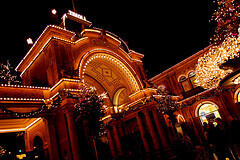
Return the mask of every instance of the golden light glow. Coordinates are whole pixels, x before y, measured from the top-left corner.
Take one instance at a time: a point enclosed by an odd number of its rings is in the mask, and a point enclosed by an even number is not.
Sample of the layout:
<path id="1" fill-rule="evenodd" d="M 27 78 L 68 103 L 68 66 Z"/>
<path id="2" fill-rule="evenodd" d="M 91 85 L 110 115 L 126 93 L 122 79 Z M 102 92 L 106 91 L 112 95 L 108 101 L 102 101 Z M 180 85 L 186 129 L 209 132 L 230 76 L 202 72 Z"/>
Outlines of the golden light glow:
<path id="1" fill-rule="evenodd" d="M 231 37 L 226 38 L 220 46 L 213 46 L 210 48 L 208 53 L 198 59 L 198 63 L 196 69 L 196 84 L 206 89 L 217 88 L 221 80 L 230 73 L 233 71 L 229 69 L 227 70 L 220 69 L 220 65 L 226 62 L 227 60 L 232 59 L 239 56 L 238 52 L 240 51 L 240 35 L 237 37 L 239 38 Z M 240 33 L 240 27 L 239 30 L 239 35 Z"/>
<path id="2" fill-rule="evenodd" d="M 239 91 L 237 98 L 237 102 L 239 102 L 240 104 L 240 93 Z"/>
<path id="3" fill-rule="evenodd" d="M 4 129 L 0 129 L 0 133 L 3 133 L 16 132 L 24 131 L 28 129 L 34 125 L 38 122 L 40 122 L 41 118 L 38 118 L 36 119 L 32 122 L 26 126 L 25 127 L 17 128 Z"/>
<path id="4" fill-rule="evenodd" d="M 139 91 L 140 89 L 137 81 L 135 76 L 134 76 L 130 70 L 135 71 L 131 68 L 129 69 L 125 64 L 118 59 L 113 56 L 112 56 L 108 54 L 102 53 L 99 53 L 95 54 L 89 58 L 88 58 L 87 62 L 84 63 L 82 69 L 82 73 L 81 71 L 81 67 L 79 67 L 79 78 L 84 79 L 84 75 L 86 70 L 87 65 L 92 61 L 96 59 L 102 59 L 106 60 L 111 63 L 112 63 L 117 67 L 118 67 L 120 71 L 126 75 L 125 77 L 126 77 L 131 85 L 134 89 L 135 91 Z"/>
<path id="5" fill-rule="evenodd" d="M 16 155 L 16 156 L 18 159 L 22 159 L 26 157 L 26 154 L 22 154 L 20 155 Z"/>
<path id="6" fill-rule="evenodd" d="M 234 84 L 240 84 L 240 76 L 238 77 L 234 80 Z"/>
<path id="7" fill-rule="evenodd" d="M 198 111 L 199 117 L 202 123 L 206 122 L 207 124 L 209 120 L 209 118 L 221 118 L 221 117 L 216 106 L 214 104 L 210 103 L 206 103 L 202 105 L 201 106 Z"/>

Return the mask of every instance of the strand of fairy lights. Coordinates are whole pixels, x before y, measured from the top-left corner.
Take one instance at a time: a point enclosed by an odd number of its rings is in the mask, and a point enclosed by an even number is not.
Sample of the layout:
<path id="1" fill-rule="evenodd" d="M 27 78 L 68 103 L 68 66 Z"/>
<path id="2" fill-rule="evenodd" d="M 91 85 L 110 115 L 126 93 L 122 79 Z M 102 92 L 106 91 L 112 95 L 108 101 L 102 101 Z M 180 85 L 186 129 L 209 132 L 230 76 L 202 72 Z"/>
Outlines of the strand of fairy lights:
<path id="1" fill-rule="evenodd" d="M 208 53 L 198 59 L 198 63 L 196 69 L 196 84 L 206 89 L 217 88 L 221 80 L 226 76 L 231 73 L 233 73 L 231 69 L 224 70 L 220 68 L 220 65 L 224 63 L 228 60 L 230 59 L 234 59 L 235 57 L 239 57 L 240 45 L 240 26 L 238 29 L 239 33 L 238 38 L 236 38 L 232 36 L 227 37 L 220 46 L 214 46 L 210 48 Z"/>
<path id="2" fill-rule="evenodd" d="M 90 58 L 89 59 L 84 65 L 83 68 L 82 77 L 80 78 L 84 79 L 84 74 L 86 70 L 87 65 L 93 60 L 96 59 L 101 58 L 99 59 L 104 59 L 112 63 L 116 63 L 117 64 L 116 66 L 120 68 L 121 68 L 122 71 L 124 71 L 124 74 L 128 75 L 125 77 L 129 78 L 129 82 L 133 84 L 131 85 L 134 86 L 135 90 L 138 91 L 139 89 L 138 84 L 134 77 L 131 73 L 129 69 L 124 66 L 124 64 L 114 57 L 106 54 L 100 53 L 102 54 L 96 54 Z"/>

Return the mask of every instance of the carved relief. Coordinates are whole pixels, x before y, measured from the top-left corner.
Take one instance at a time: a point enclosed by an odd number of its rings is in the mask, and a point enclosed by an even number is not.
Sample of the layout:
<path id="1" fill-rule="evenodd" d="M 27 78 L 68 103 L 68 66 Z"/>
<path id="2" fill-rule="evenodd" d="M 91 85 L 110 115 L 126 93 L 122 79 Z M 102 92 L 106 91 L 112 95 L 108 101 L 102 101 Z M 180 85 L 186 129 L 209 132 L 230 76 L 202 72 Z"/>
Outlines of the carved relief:
<path id="1" fill-rule="evenodd" d="M 90 39 L 90 44 L 94 46 L 100 46 L 111 50 L 115 52 L 117 52 L 117 47 L 114 45 L 106 41 L 99 39 Z"/>

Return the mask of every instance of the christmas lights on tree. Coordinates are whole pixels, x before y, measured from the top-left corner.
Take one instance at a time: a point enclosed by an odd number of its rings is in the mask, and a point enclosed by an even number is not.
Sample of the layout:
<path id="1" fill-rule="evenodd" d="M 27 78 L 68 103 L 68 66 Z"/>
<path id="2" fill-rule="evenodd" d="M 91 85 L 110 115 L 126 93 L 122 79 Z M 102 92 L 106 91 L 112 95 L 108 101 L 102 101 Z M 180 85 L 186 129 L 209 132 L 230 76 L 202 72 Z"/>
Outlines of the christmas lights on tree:
<path id="1" fill-rule="evenodd" d="M 155 98 L 156 97 L 152 97 L 155 99 L 152 99 L 158 103 L 157 109 L 164 114 L 168 115 L 168 118 L 173 125 L 174 126 L 177 121 L 176 117 L 177 116 L 173 113 L 178 110 L 181 106 L 177 100 L 173 95 L 169 94 L 169 91 L 163 86 L 159 86 L 157 90 L 157 95 L 159 95 Z"/>
<path id="2" fill-rule="evenodd" d="M 71 98 L 74 99 L 75 103 L 74 108 L 75 108 L 74 113 L 76 123 L 77 122 L 81 122 L 86 121 L 89 129 L 92 135 L 95 136 L 99 133 L 102 126 L 101 118 L 103 118 L 105 109 L 104 102 L 104 98 L 107 98 L 106 93 L 105 93 L 98 95 L 95 87 L 89 86 L 84 82 L 82 82 L 79 87 L 78 92 L 73 94 L 69 92 L 67 92 L 67 98 Z"/>
<path id="3" fill-rule="evenodd" d="M 218 7 L 219 5 L 218 10 L 214 13 L 213 18 L 217 23 L 216 32 L 212 39 L 211 39 L 213 46 L 210 48 L 208 53 L 198 59 L 198 63 L 196 69 L 196 84 L 206 89 L 217 88 L 221 80 L 229 74 L 233 72 L 231 69 L 223 69 L 219 67 L 230 59 L 235 59 L 233 58 L 239 57 L 240 47 L 240 3 L 235 0 L 217 0 Z"/>
<path id="4" fill-rule="evenodd" d="M 240 37 L 239 35 L 237 39 L 234 37 L 230 37 L 226 38 L 220 46 L 213 46 L 210 48 L 208 53 L 198 59 L 198 63 L 196 69 L 196 84 L 206 89 L 217 88 L 221 80 L 229 74 L 232 73 L 232 69 L 221 69 L 220 66 L 228 60 L 231 59 L 235 59 L 233 58 L 239 57 L 240 45 Z M 240 33 L 240 28 L 239 31 Z"/>
<path id="5" fill-rule="evenodd" d="M 8 60 L 7 59 L 7 64 L 0 63 L 0 83 L 3 84 L 13 85 L 14 84 L 20 84 L 20 82 L 17 78 L 16 73 L 14 76 L 12 68 Z"/>
<path id="6" fill-rule="evenodd" d="M 216 3 L 218 4 L 218 8 L 216 12 L 213 15 L 211 20 L 217 22 L 217 26 L 215 30 L 215 34 L 211 39 L 212 44 L 217 45 L 221 44 L 225 39 L 226 38 L 230 36 L 234 36 L 236 39 L 238 35 L 238 29 L 240 22 L 240 7 L 239 0 L 218 0 Z"/>

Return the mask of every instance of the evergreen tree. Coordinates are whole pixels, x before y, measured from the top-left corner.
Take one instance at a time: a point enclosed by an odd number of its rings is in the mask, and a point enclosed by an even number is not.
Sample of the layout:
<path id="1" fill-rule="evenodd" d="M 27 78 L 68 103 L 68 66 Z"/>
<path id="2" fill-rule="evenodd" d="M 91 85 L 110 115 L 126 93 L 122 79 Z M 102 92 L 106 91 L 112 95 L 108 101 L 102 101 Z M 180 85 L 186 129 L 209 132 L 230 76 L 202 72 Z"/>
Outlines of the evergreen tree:
<path id="1" fill-rule="evenodd" d="M 216 11 L 213 15 L 212 19 L 210 20 L 218 22 L 217 23 L 217 26 L 215 30 L 215 35 L 211 38 L 211 42 L 213 45 L 217 45 L 221 44 L 224 40 L 226 38 L 230 36 L 235 37 L 235 39 L 238 35 L 238 29 L 240 22 L 240 0 L 217 0 L 218 9 Z"/>

